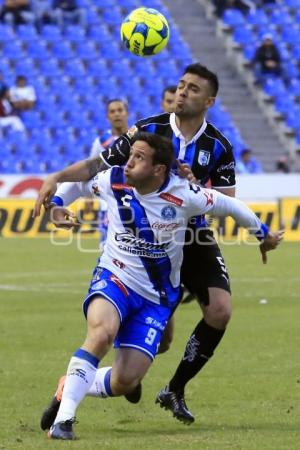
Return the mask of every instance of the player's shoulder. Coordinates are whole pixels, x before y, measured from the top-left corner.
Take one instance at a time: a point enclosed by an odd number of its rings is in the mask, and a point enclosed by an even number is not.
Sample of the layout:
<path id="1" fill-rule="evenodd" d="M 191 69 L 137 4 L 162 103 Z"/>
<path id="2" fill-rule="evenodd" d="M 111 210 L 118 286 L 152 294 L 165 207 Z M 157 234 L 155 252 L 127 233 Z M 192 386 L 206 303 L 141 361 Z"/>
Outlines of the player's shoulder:
<path id="1" fill-rule="evenodd" d="M 225 151 L 231 151 L 232 149 L 232 145 L 228 138 L 215 126 L 211 123 L 207 121 L 207 126 L 205 130 L 205 135 L 217 141 L 223 146 Z"/>
<path id="2" fill-rule="evenodd" d="M 150 116 L 146 118 L 140 119 L 136 124 L 137 127 L 142 128 L 151 125 L 169 126 L 170 124 L 170 114 L 168 113 L 161 113 L 161 114 Z"/>
<path id="3" fill-rule="evenodd" d="M 169 181 L 167 185 L 164 190 L 164 192 L 170 195 L 172 200 L 173 195 L 174 197 L 175 195 L 175 199 L 179 200 L 177 205 L 181 206 L 186 199 L 188 197 L 193 185 L 186 179 L 182 178 L 177 175 L 173 173 L 171 173 L 169 177 Z M 199 190 L 201 189 L 199 186 Z"/>

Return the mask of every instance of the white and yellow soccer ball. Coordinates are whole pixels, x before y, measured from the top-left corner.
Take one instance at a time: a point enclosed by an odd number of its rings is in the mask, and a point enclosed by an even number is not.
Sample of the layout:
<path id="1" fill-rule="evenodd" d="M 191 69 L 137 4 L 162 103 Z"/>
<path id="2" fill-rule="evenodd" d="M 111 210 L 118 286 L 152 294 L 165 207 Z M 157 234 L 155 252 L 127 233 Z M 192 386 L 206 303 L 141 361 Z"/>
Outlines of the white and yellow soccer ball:
<path id="1" fill-rule="evenodd" d="M 121 25 L 121 39 L 130 52 L 138 56 L 152 56 L 162 51 L 165 47 L 169 39 L 170 33 L 169 26 L 167 21 L 163 14 L 154 9 L 142 7 L 132 11 L 124 20 Z"/>

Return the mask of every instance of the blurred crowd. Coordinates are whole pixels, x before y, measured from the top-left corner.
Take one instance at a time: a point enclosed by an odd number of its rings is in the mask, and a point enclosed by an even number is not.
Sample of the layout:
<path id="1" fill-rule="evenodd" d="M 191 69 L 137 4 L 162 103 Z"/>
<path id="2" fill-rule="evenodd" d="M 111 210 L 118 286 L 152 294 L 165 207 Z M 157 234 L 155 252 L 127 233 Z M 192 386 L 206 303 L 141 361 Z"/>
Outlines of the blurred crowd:
<path id="1" fill-rule="evenodd" d="M 61 27 L 70 24 L 80 24 L 81 26 L 85 26 L 85 9 L 79 8 L 76 0 L 4 0 L 0 12 L 0 21 L 9 25 L 16 26 L 23 24 L 29 24 L 37 26 L 38 28 L 44 24 L 55 24 Z"/>

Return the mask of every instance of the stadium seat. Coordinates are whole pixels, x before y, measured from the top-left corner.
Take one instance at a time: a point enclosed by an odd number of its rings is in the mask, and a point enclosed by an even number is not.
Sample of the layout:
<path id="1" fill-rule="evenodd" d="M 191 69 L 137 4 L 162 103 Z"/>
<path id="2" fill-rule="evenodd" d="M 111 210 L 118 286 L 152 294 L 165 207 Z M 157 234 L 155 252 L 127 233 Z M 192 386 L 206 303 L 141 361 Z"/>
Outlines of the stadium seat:
<path id="1" fill-rule="evenodd" d="M 251 43 L 252 47 L 256 39 L 250 27 L 241 26 L 243 27 L 238 27 L 234 29 L 233 34 L 233 39 L 238 43 L 243 45 L 244 46 L 250 45 Z"/>
<path id="2" fill-rule="evenodd" d="M 277 78 L 270 78 L 266 80 L 263 86 L 263 89 L 265 93 L 273 97 L 277 95 L 281 96 L 281 95 L 285 96 L 287 92 L 287 90 L 285 84 L 282 79 L 275 77 Z"/>
<path id="3" fill-rule="evenodd" d="M 285 6 L 292 9 L 299 10 L 300 8 L 300 0 L 285 0 Z"/>
<path id="4" fill-rule="evenodd" d="M 71 48 L 69 43 L 61 42 L 53 42 L 51 46 L 51 51 L 54 57 L 58 59 L 58 61 L 63 61 L 74 58 L 74 54 Z"/>
<path id="5" fill-rule="evenodd" d="M 300 79 L 298 78 L 294 78 L 290 80 L 289 87 L 289 93 L 294 96 L 299 97 L 300 97 Z"/>
<path id="6" fill-rule="evenodd" d="M 277 8 L 273 10 L 270 16 L 270 22 L 275 25 L 278 26 L 283 26 L 290 25 L 293 21 L 292 17 L 288 12 L 277 7 Z"/>
<path id="7" fill-rule="evenodd" d="M 4 43 L 16 40 L 15 39 L 15 35 L 13 30 L 10 26 L 2 24 L 0 24 L 0 42 L 3 43 Z"/>
<path id="8" fill-rule="evenodd" d="M 16 28 L 16 32 L 18 39 L 19 39 L 23 42 L 33 41 L 37 41 L 39 38 L 39 36 L 36 29 L 33 25 L 20 25 Z"/>
<path id="9" fill-rule="evenodd" d="M 244 26 L 245 24 L 245 19 L 243 15 L 239 10 L 233 9 L 227 9 L 224 13 L 222 18 L 224 22 L 224 23 L 233 28 L 237 27 L 238 26 Z"/>
<path id="10" fill-rule="evenodd" d="M 295 43 L 299 43 L 300 41 L 300 33 L 299 29 L 294 26 L 284 26 L 286 27 L 282 28 L 282 38 L 286 43 L 291 45 L 295 45 Z"/>
<path id="11" fill-rule="evenodd" d="M 64 30 L 64 35 L 65 39 L 71 43 L 86 42 L 86 34 L 85 30 L 75 25 L 68 25 Z"/>
<path id="12" fill-rule="evenodd" d="M 63 36 L 62 36 L 60 28 L 55 25 L 44 25 L 41 30 L 41 36 L 45 41 L 49 42 L 53 42 L 57 41 L 59 42 L 63 42 Z"/>
<path id="13" fill-rule="evenodd" d="M 261 9 L 258 8 L 254 10 L 250 10 L 250 11 L 247 16 L 247 22 L 253 26 L 259 27 L 263 26 L 267 26 L 269 24 L 269 20 L 268 17 L 265 12 Z"/>

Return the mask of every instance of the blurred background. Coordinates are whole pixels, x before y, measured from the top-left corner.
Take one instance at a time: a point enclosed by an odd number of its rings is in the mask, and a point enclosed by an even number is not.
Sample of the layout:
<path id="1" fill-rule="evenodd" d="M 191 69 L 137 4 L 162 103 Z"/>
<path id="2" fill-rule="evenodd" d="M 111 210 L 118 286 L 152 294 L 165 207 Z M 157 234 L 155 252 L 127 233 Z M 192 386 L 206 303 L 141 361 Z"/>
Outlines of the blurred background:
<path id="1" fill-rule="evenodd" d="M 0 156 L 0 236 L 34 235 L 48 232 L 46 217 L 43 224 L 35 225 L 29 220 L 32 202 L 44 176 L 75 161 L 89 156 L 93 142 L 110 127 L 106 109 L 107 101 L 113 98 L 120 98 L 128 104 L 128 122 L 130 127 L 137 119 L 161 112 L 161 97 L 166 86 L 176 84 L 185 66 L 194 61 L 199 61 L 218 74 L 221 86 L 215 106 L 209 112 L 208 117 L 233 144 L 238 173 L 237 196 L 256 205 L 256 209 L 270 225 L 276 227 L 282 224 L 288 228 L 287 238 L 300 241 L 300 0 L 188 0 L 93 0 L 0 0 Z M 152 7 L 163 13 L 169 22 L 171 33 L 170 40 L 165 50 L 153 57 L 140 58 L 125 50 L 120 40 L 120 23 L 130 11 L 141 6 Z"/>

